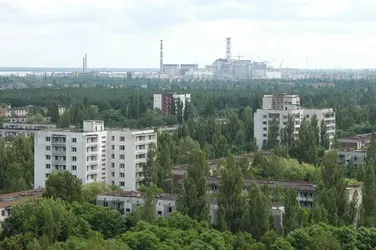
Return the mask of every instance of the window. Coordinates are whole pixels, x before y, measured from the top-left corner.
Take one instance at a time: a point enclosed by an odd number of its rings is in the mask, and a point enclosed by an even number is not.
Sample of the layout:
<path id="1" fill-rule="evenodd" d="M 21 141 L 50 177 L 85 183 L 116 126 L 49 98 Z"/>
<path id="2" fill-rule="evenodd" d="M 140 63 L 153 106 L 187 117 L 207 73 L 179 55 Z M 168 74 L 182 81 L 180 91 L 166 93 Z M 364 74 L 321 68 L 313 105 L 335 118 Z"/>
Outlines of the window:
<path id="1" fill-rule="evenodd" d="M 111 172 L 111 176 L 114 177 L 115 177 L 115 172 Z"/>
<path id="2" fill-rule="evenodd" d="M 72 138 L 72 143 L 76 143 L 77 142 L 77 138 Z"/>
<path id="3" fill-rule="evenodd" d="M 263 115 L 263 118 L 267 118 L 267 115 Z"/>
<path id="4" fill-rule="evenodd" d="M 145 154 L 137 154 L 136 157 L 136 159 L 145 158 Z"/>
<path id="5" fill-rule="evenodd" d="M 77 166 L 76 165 L 72 165 L 71 168 L 73 170 L 77 170 Z"/>
<path id="6" fill-rule="evenodd" d="M 125 146 L 124 145 L 120 145 L 119 149 L 120 147 L 120 150 L 125 150 Z"/>
<path id="7" fill-rule="evenodd" d="M 52 139 L 49 137 L 45 137 L 45 141 L 50 141 Z"/>
<path id="8" fill-rule="evenodd" d="M 1 213 L 2 216 L 5 216 L 5 210 L 2 210 Z"/>
<path id="9" fill-rule="evenodd" d="M 125 159 L 125 155 L 124 154 L 120 154 L 120 159 Z"/>
<path id="10" fill-rule="evenodd" d="M 77 152 L 77 148 L 76 147 L 72 147 L 72 152 Z"/>
<path id="11" fill-rule="evenodd" d="M 50 160 L 51 158 L 51 156 L 49 155 L 45 155 L 46 160 Z"/>
<path id="12" fill-rule="evenodd" d="M 114 150 L 115 150 L 115 145 L 111 145 L 111 149 Z"/>
<path id="13" fill-rule="evenodd" d="M 115 157 L 114 153 L 113 155 L 112 153 L 111 158 L 114 159 Z"/>
<path id="14" fill-rule="evenodd" d="M 72 156 L 72 161 L 77 161 L 77 157 L 76 156 Z"/>
<path id="15" fill-rule="evenodd" d="M 46 178 L 47 178 L 51 175 L 48 173 L 45 174 Z"/>
<path id="16" fill-rule="evenodd" d="M 125 182 L 121 181 L 120 184 L 121 187 L 124 187 L 125 186 Z"/>
<path id="17" fill-rule="evenodd" d="M 124 163 L 120 163 L 120 168 L 125 168 L 125 164 Z"/>
<path id="18" fill-rule="evenodd" d="M 120 141 L 125 141 L 125 137 L 123 136 L 121 136 L 120 139 Z"/>
<path id="19" fill-rule="evenodd" d="M 126 208 L 126 212 L 130 212 L 130 209 L 128 208 Z"/>
<path id="20" fill-rule="evenodd" d="M 168 210 L 169 213 L 173 212 L 172 211 L 172 207 L 169 207 Z"/>
<path id="21" fill-rule="evenodd" d="M 162 215 L 162 211 L 158 211 L 158 213 L 157 211 L 158 215 Z"/>
<path id="22" fill-rule="evenodd" d="M 115 182 L 113 181 L 111 181 L 111 185 L 115 185 Z"/>
<path id="23" fill-rule="evenodd" d="M 267 121 L 263 121 L 262 124 L 266 125 L 267 123 Z"/>
<path id="24" fill-rule="evenodd" d="M 267 128 L 265 127 L 262 129 L 265 131 L 267 131 Z"/>
<path id="25" fill-rule="evenodd" d="M 115 137 L 113 135 L 112 137 L 112 141 L 115 141 Z"/>
<path id="26" fill-rule="evenodd" d="M 115 163 L 111 163 L 111 167 L 114 168 L 115 167 Z"/>
<path id="27" fill-rule="evenodd" d="M 106 201 L 104 201 L 103 204 L 104 207 L 108 207 L 108 202 Z"/>
<path id="28" fill-rule="evenodd" d="M 51 165 L 49 164 L 44 165 L 46 166 L 46 169 L 50 169 Z"/>
<path id="29" fill-rule="evenodd" d="M 120 173 L 120 177 L 125 177 L 125 174 L 124 173 Z"/>
<path id="30" fill-rule="evenodd" d="M 46 146 L 45 149 L 46 151 L 50 151 L 50 146 Z"/>

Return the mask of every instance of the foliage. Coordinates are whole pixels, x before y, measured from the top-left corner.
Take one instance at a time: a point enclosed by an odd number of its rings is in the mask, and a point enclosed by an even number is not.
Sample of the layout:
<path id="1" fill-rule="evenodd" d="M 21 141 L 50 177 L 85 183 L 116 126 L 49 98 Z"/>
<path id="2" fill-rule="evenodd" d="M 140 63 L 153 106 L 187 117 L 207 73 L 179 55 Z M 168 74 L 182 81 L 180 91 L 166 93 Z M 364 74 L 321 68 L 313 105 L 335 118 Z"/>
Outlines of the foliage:
<path id="1" fill-rule="evenodd" d="M 61 199 L 69 202 L 76 201 L 81 201 L 82 197 L 82 185 L 81 180 L 77 179 L 73 174 L 67 171 L 56 171 L 51 174 L 46 181 L 46 188 L 43 196 L 46 197 L 60 198 Z"/>
<path id="2" fill-rule="evenodd" d="M 25 190 L 32 189 L 33 185 L 34 177 L 34 142 L 33 137 L 27 138 L 18 137 L 8 141 L 0 140 L 0 191 L 3 193 L 15 192 Z"/>

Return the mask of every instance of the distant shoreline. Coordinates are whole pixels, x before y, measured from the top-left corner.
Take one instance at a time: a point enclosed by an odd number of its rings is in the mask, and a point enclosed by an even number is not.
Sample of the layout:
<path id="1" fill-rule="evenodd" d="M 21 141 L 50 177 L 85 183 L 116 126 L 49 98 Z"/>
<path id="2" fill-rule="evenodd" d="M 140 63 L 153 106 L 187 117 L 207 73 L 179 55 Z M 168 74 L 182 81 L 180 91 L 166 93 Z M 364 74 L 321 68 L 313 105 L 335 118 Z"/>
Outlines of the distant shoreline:
<path id="1" fill-rule="evenodd" d="M 62 68 L 56 67 L 0 67 L 0 72 L 82 72 L 82 68 L 72 68 L 66 67 L 68 68 L 60 67 Z M 108 72 L 143 72 L 145 71 L 156 72 L 160 70 L 157 68 L 88 68 L 87 72 L 97 71 L 104 72 L 110 71 Z"/>

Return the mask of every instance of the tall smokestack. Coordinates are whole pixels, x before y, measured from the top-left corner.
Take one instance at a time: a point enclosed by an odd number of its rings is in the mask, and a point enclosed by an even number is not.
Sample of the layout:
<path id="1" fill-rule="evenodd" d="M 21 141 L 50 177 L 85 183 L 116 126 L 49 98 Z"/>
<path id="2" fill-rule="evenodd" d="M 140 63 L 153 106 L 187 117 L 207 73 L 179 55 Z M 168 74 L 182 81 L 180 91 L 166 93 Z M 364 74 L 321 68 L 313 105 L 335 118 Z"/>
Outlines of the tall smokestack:
<path id="1" fill-rule="evenodd" d="M 231 38 L 227 37 L 229 38 L 226 38 L 226 58 L 227 60 L 231 60 L 232 56 L 231 55 Z"/>
<path id="2" fill-rule="evenodd" d="M 160 74 L 163 74 L 164 69 L 163 68 L 163 40 L 160 40 Z"/>
<path id="3" fill-rule="evenodd" d="M 85 70 L 87 70 L 87 54 L 85 52 L 85 59 L 84 57 L 85 61 Z"/>
<path id="4" fill-rule="evenodd" d="M 83 69 L 83 73 L 85 73 L 85 57 L 83 57 L 83 66 L 82 64 Z"/>

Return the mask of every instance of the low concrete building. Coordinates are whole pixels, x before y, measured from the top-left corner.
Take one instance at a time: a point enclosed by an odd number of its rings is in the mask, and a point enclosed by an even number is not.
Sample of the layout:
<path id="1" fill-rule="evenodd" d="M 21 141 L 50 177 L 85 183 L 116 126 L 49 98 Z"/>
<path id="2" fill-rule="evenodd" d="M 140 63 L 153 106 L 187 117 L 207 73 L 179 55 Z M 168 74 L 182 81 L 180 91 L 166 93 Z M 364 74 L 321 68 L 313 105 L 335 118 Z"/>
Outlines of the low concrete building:
<path id="1" fill-rule="evenodd" d="M 369 133 L 365 134 L 361 134 L 346 138 L 338 139 L 338 144 L 339 142 L 340 149 L 344 150 L 346 149 L 359 150 L 367 148 L 371 141 L 371 139 L 372 133 Z"/>
<path id="2" fill-rule="evenodd" d="M 0 195 L 0 222 L 2 222 L 11 215 L 11 210 L 14 205 L 24 202 L 31 199 L 32 198 L 41 197 L 44 191 L 43 189 L 37 189 L 35 190 L 30 190 L 12 193 L 4 194 Z"/>
<path id="3" fill-rule="evenodd" d="M 126 216 L 133 212 L 138 207 L 143 205 L 145 201 L 146 194 L 141 192 L 133 191 L 113 191 L 97 195 L 96 204 L 102 206 L 109 207 L 113 209 L 117 209 L 120 213 Z M 169 194 L 157 194 L 155 198 L 156 198 L 156 215 L 166 217 L 177 210 L 176 207 L 177 196 Z M 281 204 L 273 204 L 271 208 L 271 214 L 273 215 L 275 223 L 275 228 L 279 231 L 282 227 L 284 208 Z M 211 222 L 211 224 L 216 225 L 218 222 L 218 207 L 216 199 L 212 199 L 210 206 L 210 210 L 209 214 Z"/>
<path id="4" fill-rule="evenodd" d="M 314 204 L 316 192 L 316 184 L 312 182 L 296 181 L 269 180 L 261 179 L 254 179 L 246 178 L 244 184 L 243 190 L 247 190 L 248 186 L 255 182 L 258 185 L 262 185 L 267 184 L 272 193 L 278 186 L 281 190 L 291 189 L 295 189 L 297 193 L 297 199 L 300 205 L 305 208 L 312 208 Z M 356 192 L 358 196 L 358 203 L 361 204 L 362 202 L 362 186 L 350 185 L 347 188 L 349 195 L 349 199 L 352 198 Z M 207 181 L 208 187 L 208 192 L 215 192 L 219 191 L 220 185 L 220 179 L 215 177 L 208 177 Z"/>
<path id="5" fill-rule="evenodd" d="M 0 139 L 2 138 L 6 138 L 18 136 L 31 136 L 37 132 L 37 131 L 49 129 L 55 129 L 57 125 L 51 124 L 37 124 L 17 123 L 5 123 L 1 126 L 0 131 Z"/>
<path id="6" fill-rule="evenodd" d="M 367 151 L 363 150 L 339 150 L 341 151 L 337 151 L 338 161 L 338 163 L 346 165 L 351 161 L 353 162 L 355 167 L 359 166 L 360 165 L 365 164 L 367 155 Z"/>

